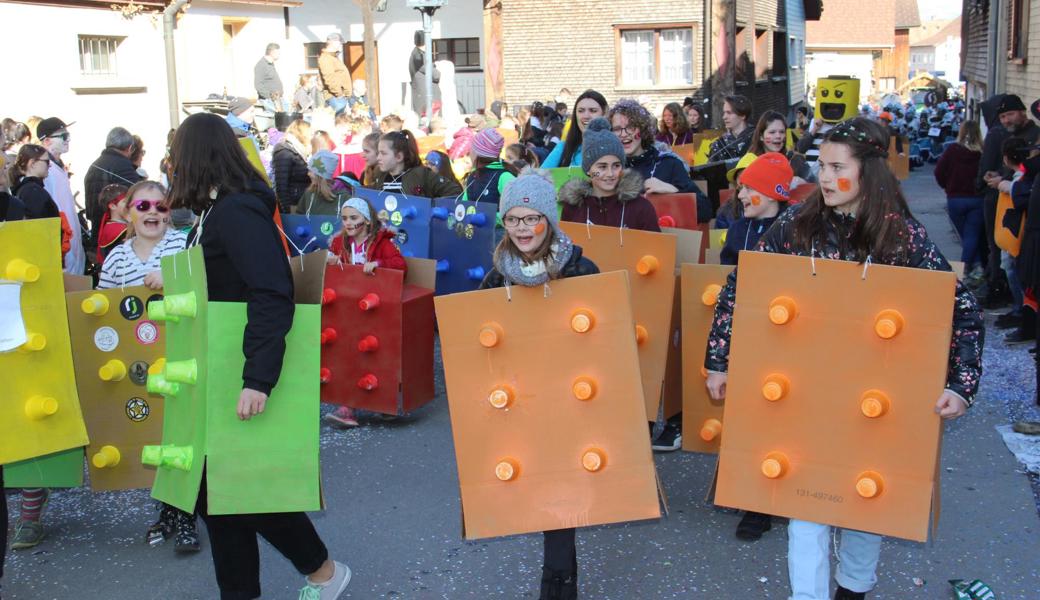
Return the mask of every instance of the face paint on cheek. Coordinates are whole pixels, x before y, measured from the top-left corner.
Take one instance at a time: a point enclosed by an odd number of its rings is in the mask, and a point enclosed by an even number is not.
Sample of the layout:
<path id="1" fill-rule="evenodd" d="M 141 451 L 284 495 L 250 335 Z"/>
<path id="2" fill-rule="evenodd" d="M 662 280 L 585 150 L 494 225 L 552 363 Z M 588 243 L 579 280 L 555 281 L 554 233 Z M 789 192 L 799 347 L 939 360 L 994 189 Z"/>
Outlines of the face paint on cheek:
<path id="1" fill-rule="evenodd" d="M 536 235 L 540 235 L 546 231 L 546 224 L 542 222 L 539 222 L 534 228 L 534 232 Z"/>
<path id="2" fill-rule="evenodd" d="M 852 184 L 851 180 L 846 178 L 837 178 L 837 184 L 839 191 L 843 192 L 847 192 L 851 190 Z"/>
<path id="3" fill-rule="evenodd" d="M 752 195 L 750 199 L 750 202 L 752 206 L 759 206 L 761 203 L 761 197 L 757 195 Z"/>

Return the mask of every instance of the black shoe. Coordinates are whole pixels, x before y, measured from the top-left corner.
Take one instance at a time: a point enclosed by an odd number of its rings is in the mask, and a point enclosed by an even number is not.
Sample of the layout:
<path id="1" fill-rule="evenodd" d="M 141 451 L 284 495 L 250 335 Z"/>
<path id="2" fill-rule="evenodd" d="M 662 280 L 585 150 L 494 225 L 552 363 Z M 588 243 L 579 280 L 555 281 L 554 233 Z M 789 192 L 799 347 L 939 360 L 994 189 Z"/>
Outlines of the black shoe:
<path id="1" fill-rule="evenodd" d="M 678 428 L 673 424 L 666 422 L 660 435 L 656 438 L 652 440 L 652 450 L 660 452 L 669 452 L 679 450 L 682 445 L 682 435 Z"/>
<path id="2" fill-rule="evenodd" d="M 1010 329 L 1018 327 L 1022 322 L 1022 318 L 1020 314 L 1016 314 L 1013 312 L 1008 312 L 997 317 L 995 321 L 994 326 L 999 329 Z"/>
<path id="3" fill-rule="evenodd" d="M 577 600 L 577 577 L 576 573 L 565 573 L 553 571 L 545 567 L 543 567 L 539 600 Z"/>
<path id="4" fill-rule="evenodd" d="M 176 515 L 177 509 L 164 503 L 161 503 L 159 520 L 147 529 L 146 540 L 150 546 L 155 546 L 161 544 L 167 539 L 173 536 L 176 526 Z"/>
<path id="5" fill-rule="evenodd" d="M 1036 341 L 1036 336 L 1035 331 L 1028 331 L 1020 328 L 1004 337 L 1004 342 L 1008 345 L 1018 345 Z"/>
<path id="6" fill-rule="evenodd" d="M 835 593 L 834 600 L 865 600 L 865 592 L 853 592 L 839 585 Z"/>
<path id="7" fill-rule="evenodd" d="M 981 300 L 981 305 L 984 310 L 992 311 L 1000 309 L 1011 305 L 1011 295 L 1007 292 L 994 292 L 991 290 L 984 299 Z"/>
<path id="8" fill-rule="evenodd" d="M 751 511 L 747 511 L 739 523 L 735 534 L 737 538 L 746 541 L 756 541 L 760 539 L 764 533 L 770 530 L 772 520 L 770 515 Z"/>
<path id="9" fill-rule="evenodd" d="M 175 551 L 178 553 L 188 553 L 199 552 L 200 546 L 196 516 L 176 509 L 176 532 Z"/>

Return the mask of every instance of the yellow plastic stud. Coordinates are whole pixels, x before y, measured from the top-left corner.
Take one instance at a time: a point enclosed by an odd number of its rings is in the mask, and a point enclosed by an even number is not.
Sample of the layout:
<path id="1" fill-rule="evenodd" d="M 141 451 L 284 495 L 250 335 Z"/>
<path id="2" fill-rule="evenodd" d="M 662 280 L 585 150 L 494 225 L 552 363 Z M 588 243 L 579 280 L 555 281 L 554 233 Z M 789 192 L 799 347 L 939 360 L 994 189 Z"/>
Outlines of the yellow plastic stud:
<path id="1" fill-rule="evenodd" d="M 35 352 L 42 351 L 46 346 L 47 340 L 44 334 L 31 332 L 27 334 L 27 340 L 19 349 L 24 351 Z"/>
<path id="2" fill-rule="evenodd" d="M 879 390 L 872 389 L 867 391 L 862 395 L 860 407 L 863 415 L 869 418 L 877 418 L 886 414 L 891 409 L 891 401 L 887 394 Z"/>
<path id="3" fill-rule="evenodd" d="M 715 284 L 710 284 L 705 287 L 701 297 L 702 303 L 706 306 L 713 306 L 717 303 L 720 292 L 721 294 L 722 286 Z"/>
<path id="4" fill-rule="evenodd" d="M 81 310 L 86 314 L 96 316 L 103 316 L 108 312 L 110 305 L 107 296 L 99 293 L 93 293 L 81 302 Z"/>
<path id="5" fill-rule="evenodd" d="M 117 359 L 111 359 L 99 368 L 98 375 L 103 381 L 112 382 L 117 382 L 123 380 L 127 374 L 127 368 L 124 362 Z"/>
<path id="6" fill-rule="evenodd" d="M 797 316 L 797 308 L 796 304 L 792 298 L 785 296 L 780 296 L 772 300 L 769 306 L 769 318 L 771 322 L 777 325 L 784 325 L 789 323 Z"/>
<path id="7" fill-rule="evenodd" d="M 519 476 L 519 464 L 513 458 L 505 458 L 498 462 L 495 467 L 495 477 L 501 481 L 511 481 L 515 479 Z"/>
<path id="8" fill-rule="evenodd" d="M 762 393 L 763 397 L 771 402 L 775 402 L 781 400 L 789 393 L 790 385 L 789 379 L 785 376 L 778 373 L 768 375 L 762 387 Z"/>
<path id="9" fill-rule="evenodd" d="M 572 392 L 575 398 L 582 401 L 587 401 L 592 399 L 596 396 L 597 387 L 595 381 L 591 378 L 582 376 L 576 379 L 572 385 Z"/>
<path id="10" fill-rule="evenodd" d="M 722 433 L 722 422 L 714 418 L 710 418 L 705 420 L 700 431 L 700 436 L 703 441 L 710 442 L 716 439 Z"/>
<path id="11" fill-rule="evenodd" d="M 488 396 L 488 400 L 492 407 L 499 409 L 505 409 L 512 405 L 515 398 L 515 393 L 512 387 L 504 384 L 492 389 Z"/>
<path id="12" fill-rule="evenodd" d="M 572 314 L 570 324 L 572 330 L 577 333 L 585 333 L 591 330 L 595 324 L 595 316 L 590 310 L 583 308 L 577 310 Z"/>
<path id="13" fill-rule="evenodd" d="M 767 454 L 761 465 L 761 471 L 764 476 L 771 479 L 777 479 L 784 476 L 789 470 L 789 461 L 786 455 L 780 452 L 773 451 Z"/>
<path id="14" fill-rule="evenodd" d="M 899 311 L 889 309 L 879 312 L 875 319 L 874 329 L 876 334 L 883 339 L 891 339 L 897 336 L 901 332 L 905 325 L 905 320 Z"/>
<path id="15" fill-rule="evenodd" d="M 880 474 L 874 471 L 866 471 L 858 475 L 855 487 L 858 494 L 865 499 L 871 499 L 876 498 L 882 494 L 884 489 L 884 481 Z"/>
<path id="16" fill-rule="evenodd" d="M 478 338 L 480 345 L 486 348 L 491 348 L 500 344 L 504 336 L 504 332 L 501 326 L 496 322 L 489 322 L 482 325 L 478 334 Z"/>
<path id="17" fill-rule="evenodd" d="M 94 467 L 98 469 L 111 468 L 118 466 L 121 460 L 121 453 L 115 446 L 105 445 L 100 448 L 98 452 L 94 454 L 91 460 Z"/>
<path id="18" fill-rule="evenodd" d="M 590 472 L 597 472 L 603 469 L 606 465 L 606 456 L 604 452 L 597 448 L 591 448 L 583 453 L 581 461 L 583 468 Z"/>
<path id="19" fill-rule="evenodd" d="M 39 267 L 20 258 L 9 260 L 5 268 L 5 278 L 12 281 L 18 281 L 27 283 L 37 281 L 40 276 L 40 272 Z"/>
<path id="20" fill-rule="evenodd" d="M 26 417 L 34 421 L 38 421 L 54 415 L 58 410 L 59 406 L 57 400 L 52 397 L 41 396 L 37 395 L 29 398 L 26 402 L 24 408 Z"/>
<path id="21" fill-rule="evenodd" d="M 646 276 L 655 273 L 660 267 L 660 262 L 658 258 L 652 255 L 645 255 L 637 261 L 636 268 L 636 272 L 640 275 Z"/>

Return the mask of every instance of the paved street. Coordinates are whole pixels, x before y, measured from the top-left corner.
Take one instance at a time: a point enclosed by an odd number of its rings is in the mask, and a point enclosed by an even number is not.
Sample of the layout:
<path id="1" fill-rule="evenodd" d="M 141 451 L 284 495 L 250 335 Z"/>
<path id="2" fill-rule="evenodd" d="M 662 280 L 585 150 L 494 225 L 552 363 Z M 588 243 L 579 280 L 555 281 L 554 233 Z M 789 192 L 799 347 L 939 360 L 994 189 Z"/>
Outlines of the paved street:
<path id="1" fill-rule="evenodd" d="M 346 597 L 358 599 L 508 599 L 537 597 L 542 537 L 522 536 L 469 543 L 460 539 L 460 510 L 451 432 L 441 373 L 436 402 L 398 423 L 370 425 L 348 433 L 322 429 L 322 460 L 327 510 L 313 517 L 333 556 L 354 568 L 355 578 Z M 1032 363 L 1024 345 L 1009 351 L 994 334 L 988 335 L 982 392 L 972 413 L 947 428 L 943 452 L 942 517 L 936 539 L 927 545 L 888 539 L 882 552 L 879 584 L 871 599 L 951 599 L 948 578 L 980 578 L 990 584 L 1000 600 L 1032 600 L 1040 595 L 1040 525 L 1032 485 L 994 431 L 1012 415 L 1039 418 L 1032 404 Z M 712 457 L 679 452 L 655 456 L 672 513 L 658 521 L 585 529 L 577 534 L 582 598 L 614 599 L 717 598 L 721 599 L 786 598 L 786 529 L 781 523 L 757 543 L 738 542 L 732 534 L 738 518 L 734 512 L 714 508 L 704 500 L 714 464 Z M 156 514 L 145 491 L 94 494 L 81 489 L 56 492 L 44 516 L 50 535 L 37 549 L 9 553 L 2 595 L 4 599 L 211 599 L 217 597 L 206 537 L 202 553 L 191 557 L 174 556 L 172 544 L 149 549 L 143 535 Z M 913 209 L 948 256 L 958 258 L 958 243 L 943 209 L 945 198 L 933 182 L 930 166 L 915 172 L 904 187 Z M 295 598 L 302 581 L 289 564 L 266 545 L 262 551 L 264 599 Z M 9 509 L 16 510 L 13 496 L 8 495 Z"/>

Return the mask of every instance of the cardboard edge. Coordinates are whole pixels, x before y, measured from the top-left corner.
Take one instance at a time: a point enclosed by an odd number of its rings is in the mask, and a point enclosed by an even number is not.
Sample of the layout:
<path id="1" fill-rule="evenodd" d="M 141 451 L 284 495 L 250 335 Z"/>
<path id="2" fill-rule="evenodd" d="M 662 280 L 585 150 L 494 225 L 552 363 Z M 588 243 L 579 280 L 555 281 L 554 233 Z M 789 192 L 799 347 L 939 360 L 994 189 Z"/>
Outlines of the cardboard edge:
<path id="1" fill-rule="evenodd" d="M 436 286 L 436 259 L 431 259 L 406 257 L 405 260 L 408 267 L 404 279 L 404 285 L 413 285 L 427 289 L 434 290 Z"/>

